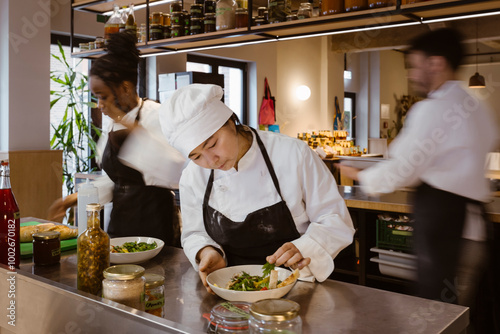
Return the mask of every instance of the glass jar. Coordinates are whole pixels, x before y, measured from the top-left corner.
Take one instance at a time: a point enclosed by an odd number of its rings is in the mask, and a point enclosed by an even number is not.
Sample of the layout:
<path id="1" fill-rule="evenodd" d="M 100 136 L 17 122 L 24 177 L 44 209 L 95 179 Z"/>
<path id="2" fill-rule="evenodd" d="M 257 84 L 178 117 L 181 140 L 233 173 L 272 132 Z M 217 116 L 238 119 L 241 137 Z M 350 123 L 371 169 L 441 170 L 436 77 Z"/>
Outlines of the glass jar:
<path id="1" fill-rule="evenodd" d="M 203 5 L 201 4 L 192 4 L 190 7 L 190 12 L 191 18 L 202 18 L 203 16 Z"/>
<path id="2" fill-rule="evenodd" d="M 204 22 L 202 18 L 191 18 L 190 29 L 190 34 L 193 35 L 199 34 L 203 33 Z"/>
<path id="3" fill-rule="evenodd" d="M 61 250 L 60 243 L 60 232 L 54 231 L 47 231 L 45 232 L 38 232 L 33 234 L 33 260 L 35 265 L 50 265 L 54 264 L 59 263 L 60 259 Z"/>
<path id="4" fill-rule="evenodd" d="M 163 37 L 164 39 L 171 38 L 171 26 L 169 25 L 164 25 L 163 28 Z"/>
<path id="5" fill-rule="evenodd" d="M 325 16 L 340 13 L 344 11 L 344 0 L 322 0 L 321 3 L 320 8 L 320 16 Z"/>
<path id="6" fill-rule="evenodd" d="M 153 25 L 161 25 L 163 20 L 163 16 L 162 12 L 153 12 L 151 15 L 151 19 L 150 24 Z"/>
<path id="7" fill-rule="evenodd" d="M 183 13 L 181 12 L 172 12 L 170 18 L 171 16 L 171 26 L 178 25 L 183 25 Z"/>
<path id="8" fill-rule="evenodd" d="M 87 229 L 77 238 L 77 288 L 82 291 L 97 295 L 101 289 L 103 277 L 103 271 L 110 266 L 110 239 L 107 233 L 100 228 L 100 214 L 102 207 L 100 204 L 93 203 L 86 206 L 87 216 Z"/>
<path id="9" fill-rule="evenodd" d="M 285 299 L 265 299 L 253 303 L 250 307 L 250 313 L 249 326 L 251 334 L 266 334 L 277 333 L 302 334 L 302 321 L 299 315 L 300 305 L 293 301 Z"/>
<path id="10" fill-rule="evenodd" d="M 287 14 L 286 20 L 287 22 L 292 21 L 298 20 L 298 18 L 297 14 L 289 14 L 288 16 Z"/>
<path id="11" fill-rule="evenodd" d="M 210 314 L 210 324 L 207 332 L 213 334 L 217 333 L 232 334 L 245 334 L 249 333 L 249 323 L 250 313 L 249 315 L 250 304 L 245 302 L 221 302 L 213 307 Z"/>
<path id="12" fill-rule="evenodd" d="M 214 0 L 205 0 L 204 5 L 204 14 L 215 14 L 216 12 L 216 1 Z"/>
<path id="13" fill-rule="evenodd" d="M 85 51 L 89 50 L 89 43 L 79 43 L 80 52 L 81 51 Z"/>
<path id="14" fill-rule="evenodd" d="M 171 28 L 171 38 L 180 37 L 180 36 L 184 36 L 184 26 L 180 25 L 172 25 Z"/>
<path id="15" fill-rule="evenodd" d="M 164 311 L 163 309 L 165 300 L 164 299 L 164 277 L 160 275 L 152 273 L 147 273 L 144 275 L 145 281 L 145 311 L 149 313 L 160 317 L 164 317 Z"/>
<path id="16" fill-rule="evenodd" d="M 216 31 L 231 29 L 235 29 L 235 14 L 237 7 L 237 3 L 233 0 L 218 0 L 216 7 Z"/>
<path id="17" fill-rule="evenodd" d="M 104 48 L 105 44 L 105 41 L 103 37 L 96 37 L 95 44 L 96 48 Z"/>
<path id="18" fill-rule="evenodd" d="M 368 8 L 368 0 L 344 0 L 344 8 L 346 12 L 356 11 L 359 10 L 363 10 Z"/>
<path id="19" fill-rule="evenodd" d="M 164 13 L 163 16 L 163 26 L 170 26 L 171 24 L 170 14 L 168 13 Z"/>
<path id="20" fill-rule="evenodd" d="M 216 30 L 216 25 L 215 14 L 213 13 L 207 13 L 206 15 L 205 13 L 204 24 L 204 33 L 215 32 Z"/>
<path id="21" fill-rule="evenodd" d="M 297 17 L 298 19 L 302 19 L 311 18 L 313 14 L 312 15 L 313 8 L 311 3 L 307 2 L 308 3 L 300 3 L 300 5 L 297 13 Z"/>
<path id="22" fill-rule="evenodd" d="M 258 7 L 257 12 L 257 16 L 262 17 L 264 16 L 264 12 L 268 11 L 267 10 L 267 7 Z"/>
<path id="23" fill-rule="evenodd" d="M 143 311 L 145 310 L 144 298 L 145 288 L 145 280 L 143 276 L 145 269 L 141 266 L 130 264 L 124 264 L 120 265 L 116 265 L 106 268 L 103 273 L 104 279 L 102 282 L 102 289 L 103 297 L 121 304 Z"/>
<path id="24" fill-rule="evenodd" d="M 291 0 L 268 0 L 268 23 L 274 23 L 285 22 L 287 15 L 291 14 Z"/>
<path id="25" fill-rule="evenodd" d="M 237 8 L 235 12 L 235 28 L 246 28 L 248 25 L 248 10 L 245 8 Z"/>
<path id="26" fill-rule="evenodd" d="M 182 12 L 183 8 L 182 1 L 174 1 L 170 3 L 170 12 L 171 14 L 175 12 Z"/>
<path id="27" fill-rule="evenodd" d="M 190 35 L 191 18 L 190 14 L 186 11 L 185 10 L 181 13 L 183 13 L 183 19 L 182 24 L 184 28 L 184 30 L 183 35 L 186 36 Z"/>
<path id="28" fill-rule="evenodd" d="M 155 24 L 150 26 L 150 41 L 152 41 L 159 40 L 163 38 L 163 26 L 158 24 Z"/>
<path id="29" fill-rule="evenodd" d="M 371 8 L 377 8 L 391 6 L 395 5 L 395 0 L 368 0 L 368 6 Z"/>

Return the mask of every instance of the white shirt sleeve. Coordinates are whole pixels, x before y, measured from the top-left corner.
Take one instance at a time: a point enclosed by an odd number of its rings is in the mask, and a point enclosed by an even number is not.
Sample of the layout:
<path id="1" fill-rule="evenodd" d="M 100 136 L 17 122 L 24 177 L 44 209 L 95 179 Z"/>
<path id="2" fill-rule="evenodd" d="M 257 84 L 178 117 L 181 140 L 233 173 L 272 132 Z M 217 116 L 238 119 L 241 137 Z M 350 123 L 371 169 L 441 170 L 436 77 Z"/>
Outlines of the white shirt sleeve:
<path id="1" fill-rule="evenodd" d="M 113 195 L 114 182 L 106 175 L 102 175 L 91 183 L 97 188 L 98 192 L 98 200 L 101 205 L 103 205 L 112 201 Z"/>
<path id="2" fill-rule="evenodd" d="M 333 259 L 347 246 L 352 243 L 355 230 L 344 199 L 339 194 L 337 185 L 333 176 L 324 163 L 310 148 L 304 145 L 302 149 L 303 159 L 298 165 L 298 181 L 301 188 L 296 191 L 301 191 L 307 214 L 310 223 L 302 236 L 293 242 L 304 257 L 311 257 L 311 262 L 308 268 L 317 280 L 321 282 L 327 279 L 334 269 Z"/>

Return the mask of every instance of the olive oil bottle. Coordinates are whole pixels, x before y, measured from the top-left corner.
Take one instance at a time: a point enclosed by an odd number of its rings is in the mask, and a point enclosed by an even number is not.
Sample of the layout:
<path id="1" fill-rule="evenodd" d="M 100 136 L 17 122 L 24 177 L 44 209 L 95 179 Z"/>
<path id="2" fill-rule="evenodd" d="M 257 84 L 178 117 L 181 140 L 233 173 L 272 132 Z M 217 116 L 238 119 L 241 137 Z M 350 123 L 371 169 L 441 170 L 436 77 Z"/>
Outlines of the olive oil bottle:
<path id="1" fill-rule="evenodd" d="M 79 290 L 98 295 L 101 290 L 104 270 L 110 266 L 110 239 L 108 235 L 100 226 L 100 212 L 103 206 L 93 203 L 86 206 L 87 216 L 87 229 L 78 237 L 77 246 L 77 287 Z"/>

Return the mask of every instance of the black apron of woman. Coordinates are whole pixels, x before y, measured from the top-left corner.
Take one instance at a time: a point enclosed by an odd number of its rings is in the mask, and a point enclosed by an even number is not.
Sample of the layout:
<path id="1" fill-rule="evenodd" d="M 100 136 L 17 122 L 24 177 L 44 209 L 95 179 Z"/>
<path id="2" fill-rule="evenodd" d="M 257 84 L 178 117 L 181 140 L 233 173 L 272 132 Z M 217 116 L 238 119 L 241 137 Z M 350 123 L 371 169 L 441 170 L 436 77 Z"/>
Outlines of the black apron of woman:
<path id="1" fill-rule="evenodd" d="M 103 168 L 115 185 L 113 192 L 113 207 L 107 232 L 112 237 L 139 236 L 145 236 L 158 238 L 164 241 L 166 245 L 175 246 L 180 246 L 180 234 L 173 193 L 170 189 L 145 185 L 142 173 L 121 163 L 117 156 L 128 134 L 127 130 L 111 131 L 102 159 Z M 136 120 L 138 122 L 144 101 L 142 101 Z"/>
<path id="2" fill-rule="evenodd" d="M 235 222 L 229 219 L 219 212 L 208 205 L 213 184 L 214 174 L 213 169 L 208 181 L 203 204 L 203 210 L 204 224 L 207 232 L 213 240 L 223 247 L 229 266 L 245 264 L 262 264 L 266 262 L 266 257 L 272 254 L 285 243 L 296 239 L 300 237 L 291 213 L 282 197 L 277 177 L 264 145 L 256 131 L 252 129 L 255 134 L 257 142 L 271 176 L 276 189 L 281 198 L 280 202 L 248 214 L 243 222 Z"/>

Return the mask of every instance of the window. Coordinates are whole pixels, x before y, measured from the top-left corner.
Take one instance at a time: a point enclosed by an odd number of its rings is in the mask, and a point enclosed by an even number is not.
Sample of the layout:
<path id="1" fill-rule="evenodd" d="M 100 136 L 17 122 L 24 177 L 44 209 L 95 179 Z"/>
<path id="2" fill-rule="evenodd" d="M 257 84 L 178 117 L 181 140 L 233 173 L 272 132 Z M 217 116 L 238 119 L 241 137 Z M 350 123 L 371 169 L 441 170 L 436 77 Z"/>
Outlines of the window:
<path id="1" fill-rule="evenodd" d="M 247 91 L 247 65 L 245 62 L 241 62 L 224 59 L 194 55 L 188 55 L 187 60 L 186 70 L 189 71 L 218 74 L 224 75 L 224 102 L 238 117 L 242 123 L 246 124 L 248 120 Z"/>

